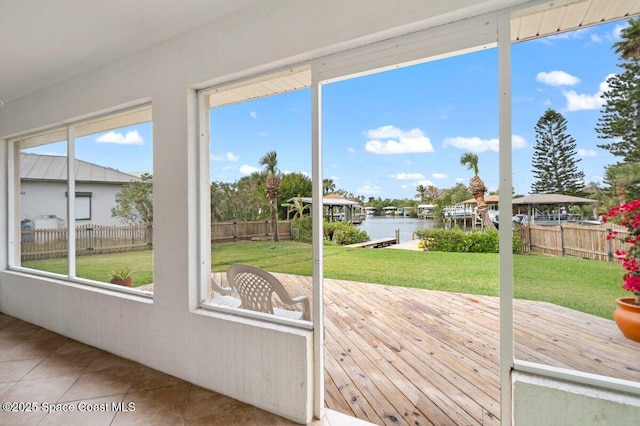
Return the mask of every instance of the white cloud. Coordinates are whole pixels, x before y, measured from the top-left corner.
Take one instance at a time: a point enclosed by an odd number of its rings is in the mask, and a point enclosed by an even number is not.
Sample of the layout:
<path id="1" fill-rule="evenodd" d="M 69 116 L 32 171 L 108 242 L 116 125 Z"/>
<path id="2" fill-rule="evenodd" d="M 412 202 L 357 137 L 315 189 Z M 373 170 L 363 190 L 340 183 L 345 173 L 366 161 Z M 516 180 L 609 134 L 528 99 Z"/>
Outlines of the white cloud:
<path id="1" fill-rule="evenodd" d="M 446 174 L 442 173 L 433 173 L 432 176 L 436 179 L 446 179 L 448 176 Z"/>
<path id="2" fill-rule="evenodd" d="M 408 131 L 404 131 L 391 125 L 387 125 L 374 129 L 368 131 L 368 137 L 372 139 L 365 144 L 365 149 L 369 152 L 376 154 L 399 154 L 416 153 L 433 152 L 434 150 L 429 138 L 425 136 L 423 131 L 417 128 Z"/>
<path id="3" fill-rule="evenodd" d="M 580 79 L 577 77 L 567 73 L 563 71 L 553 71 L 549 72 L 542 72 L 538 73 L 536 77 L 536 81 L 553 86 L 574 85 L 580 83 Z"/>
<path id="4" fill-rule="evenodd" d="M 212 154 L 211 156 L 211 160 L 216 161 L 228 161 L 235 162 L 239 160 L 239 156 L 236 155 L 231 152 L 227 152 L 223 154 Z"/>
<path id="5" fill-rule="evenodd" d="M 380 193 L 380 188 L 377 186 L 372 186 L 368 184 L 364 184 L 364 185 L 356 189 L 356 193 L 366 195 L 372 194 L 376 194 Z"/>
<path id="6" fill-rule="evenodd" d="M 515 149 L 522 149 L 526 147 L 527 145 L 526 140 L 522 137 L 518 135 L 512 135 L 512 148 Z"/>
<path id="7" fill-rule="evenodd" d="M 591 34 L 590 38 L 592 42 L 597 43 L 599 43 L 603 41 L 602 37 L 601 37 L 597 34 Z"/>
<path id="8" fill-rule="evenodd" d="M 260 131 L 258 135 L 261 137 L 266 137 L 270 136 L 270 132 L 268 131 Z"/>
<path id="9" fill-rule="evenodd" d="M 398 174 L 393 174 L 389 177 L 399 180 L 417 180 L 424 179 L 424 175 L 421 173 L 396 173 Z"/>
<path id="10" fill-rule="evenodd" d="M 254 111 L 250 112 L 250 117 L 254 119 L 256 119 L 257 115 L 258 114 Z"/>
<path id="11" fill-rule="evenodd" d="M 599 90 L 594 94 L 579 94 L 572 90 L 570 91 L 562 91 L 567 101 L 567 110 L 572 111 L 590 110 L 599 109 L 605 102 L 602 97 L 603 93 L 609 90 L 609 86 L 607 80 L 616 74 L 609 74 L 599 85 Z"/>
<path id="12" fill-rule="evenodd" d="M 128 132 L 124 134 L 120 132 L 116 132 L 112 131 L 98 137 L 96 140 L 97 143 L 109 143 L 131 145 L 142 145 L 144 142 L 142 137 L 137 130 L 133 130 Z"/>
<path id="13" fill-rule="evenodd" d="M 620 39 L 622 30 L 626 28 L 629 25 L 625 24 L 619 24 L 615 26 L 615 27 L 612 31 L 612 37 L 616 40 Z"/>
<path id="14" fill-rule="evenodd" d="M 259 172 L 262 170 L 259 168 L 247 165 L 242 165 L 239 170 L 242 174 L 249 175 L 255 172 Z"/>
<path id="15" fill-rule="evenodd" d="M 580 157 L 596 157 L 597 155 L 596 151 L 594 150 L 578 149 L 578 151 L 577 152 Z"/>
<path id="16" fill-rule="evenodd" d="M 356 150 L 354 148 L 350 147 L 347 148 L 348 153 L 351 153 L 352 154 L 356 152 Z"/>
<path id="17" fill-rule="evenodd" d="M 415 183 L 415 186 L 422 185 L 426 187 L 434 185 L 432 181 L 427 179 L 422 179 L 424 180 L 420 180 Z"/>
<path id="18" fill-rule="evenodd" d="M 443 146 L 451 145 L 451 146 L 465 150 L 475 152 L 483 152 L 489 150 L 498 152 L 499 148 L 499 138 L 487 139 L 482 139 L 478 137 L 454 137 L 452 138 L 445 138 L 443 142 Z M 520 136 L 516 135 L 512 135 L 512 149 L 520 149 L 526 147 L 526 141 Z"/>
<path id="19" fill-rule="evenodd" d="M 563 91 L 563 95 L 564 95 L 567 101 L 567 110 L 572 111 L 591 110 L 598 109 L 605 103 L 601 96 L 601 93 L 597 93 L 592 95 L 586 94 L 579 94 L 574 91 Z"/>
<path id="20" fill-rule="evenodd" d="M 457 178 L 454 180 L 458 183 L 463 183 L 467 181 L 467 179 L 461 178 Z"/>

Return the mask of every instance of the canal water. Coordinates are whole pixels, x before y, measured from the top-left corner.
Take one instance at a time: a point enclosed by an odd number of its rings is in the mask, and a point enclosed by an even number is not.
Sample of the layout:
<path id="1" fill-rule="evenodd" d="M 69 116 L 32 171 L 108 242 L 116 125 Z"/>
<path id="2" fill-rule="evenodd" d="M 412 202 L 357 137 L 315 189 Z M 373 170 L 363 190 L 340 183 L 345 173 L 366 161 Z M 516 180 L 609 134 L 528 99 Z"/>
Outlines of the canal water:
<path id="1" fill-rule="evenodd" d="M 418 230 L 442 227 L 442 223 L 429 219 L 406 218 L 400 217 L 368 216 L 360 225 L 356 225 L 358 229 L 366 231 L 372 241 L 373 240 L 384 238 L 390 238 L 395 237 L 395 230 L 398 229 L 400 234 L 400 243 L 412 240 L 412 234 Z"/>

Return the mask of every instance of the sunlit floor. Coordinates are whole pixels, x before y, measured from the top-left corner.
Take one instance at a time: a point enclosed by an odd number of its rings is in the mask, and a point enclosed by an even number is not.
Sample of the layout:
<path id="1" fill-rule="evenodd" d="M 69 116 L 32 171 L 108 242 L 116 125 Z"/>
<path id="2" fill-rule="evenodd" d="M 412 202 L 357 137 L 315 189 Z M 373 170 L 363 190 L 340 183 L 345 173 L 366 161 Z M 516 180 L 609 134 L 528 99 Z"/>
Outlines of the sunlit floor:
<path id="1" fill-rule="evenodd" d="M 131 425 L 291 425 L 295 423 L 262 410 L 106 352 L 80 343 L 39 327 L 0 313 L 0 401 L 3 405 L 0 411 L 0 425 Z M 352 424 L 352 420 L 336 412 L 329 412 L 326 419 L 311 424 L 334 426 Z"/>

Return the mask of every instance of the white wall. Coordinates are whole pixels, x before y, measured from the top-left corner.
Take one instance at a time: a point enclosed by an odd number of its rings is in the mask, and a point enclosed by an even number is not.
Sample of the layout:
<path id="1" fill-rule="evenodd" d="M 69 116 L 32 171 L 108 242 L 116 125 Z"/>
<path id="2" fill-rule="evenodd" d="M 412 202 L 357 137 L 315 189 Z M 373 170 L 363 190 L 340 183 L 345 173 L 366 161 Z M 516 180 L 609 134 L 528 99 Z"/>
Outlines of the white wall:
<path id="1" fill-rule="evenodd" d="M 542 377 L 531 374 L 515 372 L 514 377 L 514 426 L 537 426 L 542 425 L 551 426 L 555 425 L 562 426 L 609 425 L 613 426 L 638 424 L 640 417 L 640 397 L 605 390 L 589 386 L 569 383 Z"/>
<path id="2" fill-rule="evenodd" d="M 58 182 L 25 181 L 21 182 L 20 220 L 26 219 L 33 220 L 42 215 L 54 215 L 63 220 L 66 228 L 67 220 L 67 188 L 66 183 Z M 116 206 L 115 199 L 116 194 L 122 190 L 123 186 L 119 184 L 88 184 L 76 183 L 76 192 L 91 192 L 91 220 L 77 220 L 78 225 L 90 224 L 108 226 L 120 226 L 124 224 L 120 219 L 111 216 L 111 209 Z"/>
<path id="3" fill-rule="evenodd" d="M 197 157 L 196 100 L 193 88 L 294 63 L 435 25 L 440 25 L 513 4 L 527 3 L 523 0 L 449 0 L 404 0 L 310 1 L 264 0 L 223 22 L 215 22 L 190 33 L 6 105 L 0 112 L 0 138 L 35 130 L 88 114 L 110 110 L 116 107 L 151 100 L 153 105 L 154 161 L 154 266 L 155 294 L 153 300 L 8 272 L 0 272 L 0 311 L 212 389 L 300 422 L 309 421 L 312 413 L 312 332 L 198 311 L 198 229 Z M 6 197 L 0 197 L 0 240 L 7 242 Z M 5 146 L 0 151 L 0 190 L 6 194 L 7 154 Z M 0 251 L 0 268 L 7 265 L 6 249 Z"/>

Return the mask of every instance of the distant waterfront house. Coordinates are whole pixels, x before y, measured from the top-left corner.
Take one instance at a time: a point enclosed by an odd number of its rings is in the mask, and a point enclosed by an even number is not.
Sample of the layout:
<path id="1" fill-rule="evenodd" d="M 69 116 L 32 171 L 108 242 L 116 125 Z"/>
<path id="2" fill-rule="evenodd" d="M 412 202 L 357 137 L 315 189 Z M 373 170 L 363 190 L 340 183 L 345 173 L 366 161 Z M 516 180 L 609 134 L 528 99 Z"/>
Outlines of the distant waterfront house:
<path id="1" fill-rule="evenodd" d="M 393 216 L 396 214 L 397 208 L 394 206 L 387 206 L 382 208 L 385 216 Z"/>
<path id="2" fill-rule="evenodd" d="M 45 155 L 22 153 L 20 160 L 20 179 L 21 183 L 20 206 L 20 217 L 22 222 L 37 229 L 66 227 L 67 219 L 67 158 L 63 156 Z M 111 210 L 115 205 L 115 195 L 122 190 L 125 184 L 140 180 L 136 176 L 81 160 L 75 160 L 76 201 L 75 205 L 77 225 L 88 224 L 111 226 L 121 224 L 118 218 L 111 217 Z"/>
<path id="3" fill-rule="evenodd" d="M 338 194 L 329 194 L 323 197 L 324 216 L 329 222 L 340 221 L 345 221 L 352 224 L 354 216 L 354 209 L 359 206 L 358 202 L 350 200 Z M 312 197 L 295 197 L 288 200 L 291 204 L 297 198 L 304 204 L 312 204 Z"/>
<path id="4" fill-rule="evenodd" d="M 418 210 L 418 218 L 422 218 L 424 219 L 429 218 L 433 219 L 435 215 L 434 211 L 436 207 L 436 205 L 432 204 L 419 204 L 417 208 Z"/>

